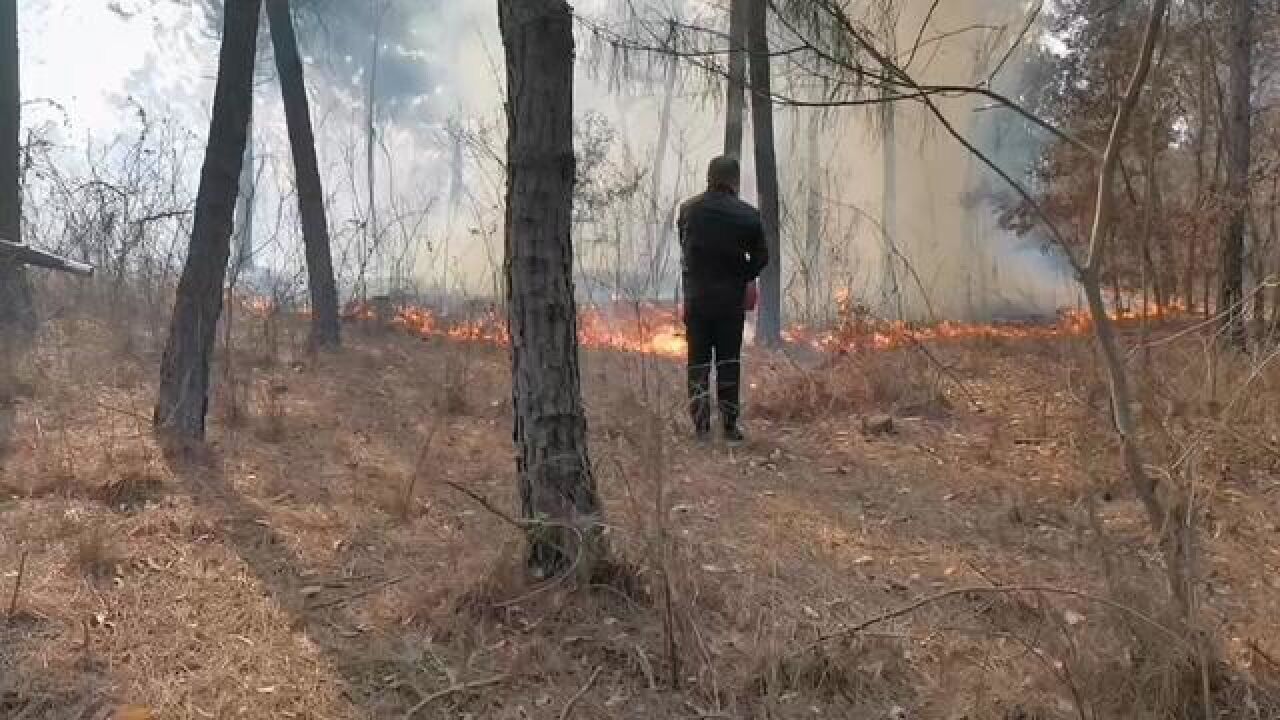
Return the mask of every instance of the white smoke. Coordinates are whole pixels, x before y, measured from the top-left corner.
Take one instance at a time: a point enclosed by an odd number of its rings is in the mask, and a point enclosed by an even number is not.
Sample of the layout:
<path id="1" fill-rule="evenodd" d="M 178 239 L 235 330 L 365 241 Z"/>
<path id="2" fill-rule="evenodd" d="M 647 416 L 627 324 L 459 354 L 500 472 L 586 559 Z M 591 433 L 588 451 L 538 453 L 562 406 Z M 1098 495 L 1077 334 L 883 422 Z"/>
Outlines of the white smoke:
<path id="1" fill-rule="evenodd" d="M 826 114 L 821 132 L 812 145 L 807 131 L 811 110 L 776 110 L 779 168 L 784 190 L 784 276 L 792 318 L 803 310 L 801 265 L 813 265 L 819 301 L 830 305 L 836 293 L 846 290 L 882 314 L 921 319 L 984 319 L 1051 313 L 1076 301 L 1073 286 L 1064 266 L 1034 238 L 1020 238 L 1001 228 L 988 197 L 1000 181 L 948 135 L 921 104 L 905 102 L 896 105 L 895 189 L 886 195 L 883 145 L 877 108 L 851 108 Z M 910 69 L 920 83 L 968 85 L 984 80 L 1014 43 L 1025 23 L 1027 8 L 1022 0 L 906 0 L 901 9 L 897 42 L 905 50 L 921 35 L 926 41 Z M 651 166 L 663 104 L 661 81 L 639 89 L 617 86 L 594 65 L 580 63 L 576 99 L 578 113 L 601 112 L 624 132 L 618 152 Z M 493 3 L 461 3 L 456 22 L 452 87 L 473 114 L 500 110 L 501 86 L 494 78 L 494 66 L 503 71 Z M 677 99 L 660 189 L 664 199 L 699 191 L 705 162 L 720 151 L 723 105 L 716 100 L 685 90 Z M 936 100 L 941 110 L 958 131 L 993 154 L 1014 177 L 1021 177 L 1034 155 L 1025 135 L 988 142 L 992 133 L 1017 133 L 1017 124 L 997 124 L 1001 110 L 978 111 L 987 103 L 975 96 Z M 822 253 L 813 263 L 802 262 L 807 231 L 806 196 L 815 169 L 820 174 Z M 489 275 L 480 268 L 495 251 L 473 247 L 454 260 L 479 279 Z M 1015 48 L 997 78 L 1000 88 L 1016 96 L 1020 53 Z M 749 119 L 743 195 L 755 201 Z M 886 296 L 886 255 L 894 255 L 897 295 Z M 893 252 L 885 250 L 885 198 L 892 204 Z M 576 4 L 583 16 L 604 10 L 608 0 Z M 705 18 L 713 10 L 688 2 L 680 10 Z M 638 237 L 646 231 L 640 217 L 627 231 Z M 627 254 L 609 252 L 599 262 L 614 262 Z M 921 24 L 932 8 L 932 16 L 922 34 Z M 669 286 L 654 289 L 655 296 L 667 294 Z M 693 71 L 687 65 L 680 70 L 687 80 Z"/>
<path id="2" fill-rule="evenodd" d="M 783 208 L 784 279 L 790 317 L 799 319 L 805 304 L 830 305 L 838 291 L 848 292 L 885 314 L 970 319 L 1025 313 L 1048 313 L 1076 298 L 1062 266 L 1034 244 L 1000 229 L 986 196 L 1000 184 L 918 104 L 901 102 L 897 109 L 892 222 L 897 295 L 886 298 L 885 163 L 876 109 L 853 108 L 829 112 L 815 138 L 810 131 L 811 111 L 779 108 L 776 115 Z M 402 35 L 420 46 L 397 49 L 424 57 L 425 91 L 382 127 L 377 193 L 383 218 L 403 218 L 414 207 L 431 206 L 430 214 L 395 229 L 414 249 L 410 255 L 419 283 L 488 296 L 496 292 L 501 253 L 504 64 L 494 0 L 422 2 Z M 108 16 L 92 22 L 119 25 L 118 32 L 95 34 L 106 43 L 117 36 L 130 47 L 94 49 L 94 54 L 121 60 L 111 64 L 84 61 L 73 88 L 58 87 L 75 55 L 71 48 L 89 16 L 77 0 L 34 0 L 23 5 L 24 90 L 29 97 L 63 98 L 81 124 L 74 132 L 105 143 L 113 133 L 133 130 L 121 99 L 132 94 L 154 117 L 175 116 L 198 138 L 206 133 L 217 42 L 201 35 L 199 14 L 185 8 L 129 19 Z M 931 8 L 934 13 L 922 36 L 931 41 L 910 68 L 920 82 L 968 84 L 986 75 L 1021 29 L 1027 7 L 1017 0 L 903 0 L 897 45 L 910 48 Z M 358 76 L 341 77 L 317 59 L 309 66 L 317 137 L 336 243 L 349 243 L 365 200 L 362 180 L 363 101 Z M 576 110 L 605 116 L 619 133 L 611 160 L 642 169 L 652 168 L 663 101 L 663 82 L 638 87 L 612 82 L 600 59 L 580 50 Z M 699 191 L 706 161 L 720 152 L 723 103 L 689 88 L 693 70 L 683 64 L 658 191 L 664 213 L 677 198 Z M 277 195 L 290 192 L 288 153 L 276 85 L 265 81 L 258 90 L 257 136 L 273 187 L 259 188 L 258 226 L 293 228 L 296 218 L 276 223 Z M 938 105 L 959 131 L 993 153 L 1016 178 L 1030 162 L 1026 134 L 996 121 L 1003 111 L 977 111 L 984 102 L 971 98 L 938 99 Z M 608 227 L 584 229 L 577 242 L 582 271 L 596 274 L 638 264 L 649 227 L 646 211 L 609 219 Z M 471 132 L 462 175 L 467 197 L 461 208 L 448 205 L 454 150 L 445 128 L 452 119 Z M 661 0 L 663 9 L 715 25 L 722 8 L 712 3 Z M 297 263 L 297 243 L 285 239 L 264 262 Z M 616 0 L 578 0 L 576 10 L 584 17 L 602 16 Z M 1017 95 L 1016 54 L 1000 74 L 1000 88 Z M 749 126 L 744 195 L 754 201 Z M 821 238 L 819 257 L 806 259 L 810 235 Z M 652 294 L 666 297 L 676 278 L 670 273 Z M 819 199 L 816 216 L 810 210 L 810 187 Z M 87 100 L 89 83 L 100 91 Z"/>

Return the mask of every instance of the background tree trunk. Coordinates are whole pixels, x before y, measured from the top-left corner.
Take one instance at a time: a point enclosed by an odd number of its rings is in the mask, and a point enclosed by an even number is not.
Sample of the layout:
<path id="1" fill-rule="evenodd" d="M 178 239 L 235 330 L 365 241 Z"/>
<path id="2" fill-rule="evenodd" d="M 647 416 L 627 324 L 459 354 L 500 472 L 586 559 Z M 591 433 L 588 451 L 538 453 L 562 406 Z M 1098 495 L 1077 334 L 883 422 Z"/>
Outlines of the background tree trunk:
<path id="1" fill-rule="evenodd" d="M 896 248 L 897 236 L 897 186 L 896 105 L 888 99 L 895 91 L 887 84 L 882 92 L 883 103 L 881 107 L 882 139 L 882 198 L 881 209 L 883 274 L 881 278 L 880 298 L 882 303 L 882 313 L 902 320 L 905 316 L 902 292 L 899 284 L 897 268 L 899 260 Z M 891 76 L 889 69 L 885 67 L 886 76 Z"/>
<path id="2" fill-rule="evenodd" d="M 804 186 L 806 196 L 805 257 L 804 277 L 805 283 L 805 322 L 814 328 L 828 319 L 826 315 L 830 305 L 826 289 L 826 277 L 823 266 L 823 247 L 824 199 L 822 193 L 824 174 L 822 159 L 823 145 L 821 141 L 823 116 L 817 112 L 812 112 L 809 119 L 807 137 L 807 164 Z"/>
<path id="3" fill-rule="evenodd" d="M 209 136 L 203 165 L 189 250 L 177 291 L 168 339 L 162 360 L 160 383 L 154 420 L 157 429 L 196 441 L 204 438 L 208 399 L 210 359 L 222 306 L 222 293 L 229 256 L 234 214 L 252 104 L 252 87 L 261 0 L 229 0 L 226 4 L 218 74 Z"/>
<path id="4" fill-rule="evenodd" d="M 21 103 L 20 80 L 20 61 L 17 19 L 17 0 L 0 0 L 0 237 L 15 243 L 21 243 L 20 130 Z M 0 343 L 13 350 L 29 342 L 36 328 L 31 286 L 25 270 L 21 264 L 0 259 Z"/>
<path id="5" fill-rule="evenodd" d="M 574 564 L 587 574 L 601 553 L 600 508 L 587 450 L 585 414 L 580 393 L 571 229 L 575 163 L 573 140 L 574 46 L 571 9 L 564 0 L 499 0 L 499 15 L 507 66 L 508 174 L 506 229 L 506 270 L 509 330 L 511 336 L 515 441 L 522 517 L 537 524 L 530 532 L 530 570 L 545 577 Z"/>
<path id="6" fill-rule="evenodd" d="M 376 195 L 377 177 L 376 172 L 378 76 L 380 67 L 383 23 L 390 6 L 389 0 L 382 0 L 379 8 L 370 7 L 370 11 L 375 13 L 366 87 L 366 119 L 365 136 L 367 199 L 368 205 L 363 236 L 364 242 L 357 281 L 358 285 L 356 296 L 362 301 L 368 298 L 369 267 L 373 265 L 373 257 L 381 241 Z M 383 290 L 377 290 L 374 294 L 380 294 Z"/>
<path id="7" fill-rule="evenodd" d="M 730 0 L 729 6 L 730 18 L 730 47 L 727 90 L 724 154 L 741 158 L 744 132 L 745 98 L 745 86 L 747 59 L 745 50 L 747 45 L 746 12 L 748 5 L 755 0 Z"/>
<path id="8" fill-rule="evenodd" d="M 768 0 L 749 0 L 750 11 L 747 24 L 748 41 L 750 52 L 750 71 L 754 144 L 759 201 L 770 259 L 760 278 L 759 320 L 756 330 L 756 341 L 766 346 L 777 346 L 781 341 L 781 256 L 779 223 L 780 217 L 778 178 L 773 120 L 767 14 Z"/>
<path id="9" fill-rule="evenodd" d="M 1231 0 L 1228 47 L 1230 78 L 1226 114 L 1227 192 L 1229 215 L 1221 240 L 1221 269 L 1219 299 L 1223 337 L 1241 350 L 1247 347 L 1247 331 L 1243 320 L 1247 304 L 1244 297 L 1245 235 L 1248 222 L 1251 121 L 1250 114 L 1253 0 Z"/>
<path id="10" fill-rule="evenodd" d="M 312 313 L 310 343 L 313 348 L 337 348 L 341 342 L 338 293 L 334 273 L 323 189 L 320 176 L 304 75 L 288 0 L 266 0 L 266 4 L 295 170 L 295 178 L 306 256 Z"/>
<path id="11" fill-rule="evenodd" d="M 237 285 L 241 274 L 252 269 L 255 253 L 254 242 L 256 193 L 257 185 L 257 164 L 255 148 L 253 108 L 251 106 L 244 158 L 241 173 L 241 183 L 237 201 L 237 207 L 233 227 L 233 256 L 229 267 L 230 277 L 228 283 L 233 288 Z"/>
<path id="12" fill-rule="evenodd" d="M 671 217 L 662 213 L 668 204 L 662 194 L 662 181 L 665 175 L 666 159 L 670 137 L 678 74 L 677 58 L 673 55 L 667 59 L 664 97 L 655 149 L 655 157 L 650 180 L 649 207 L 649 246 L 646 251 L 648 265 L 646 283 L 646 290 L 651 293 L 660 287 L 669 253 Z M 666 44 L 667 49 L 672 49 L 677 28 L 672 20 Z"/>

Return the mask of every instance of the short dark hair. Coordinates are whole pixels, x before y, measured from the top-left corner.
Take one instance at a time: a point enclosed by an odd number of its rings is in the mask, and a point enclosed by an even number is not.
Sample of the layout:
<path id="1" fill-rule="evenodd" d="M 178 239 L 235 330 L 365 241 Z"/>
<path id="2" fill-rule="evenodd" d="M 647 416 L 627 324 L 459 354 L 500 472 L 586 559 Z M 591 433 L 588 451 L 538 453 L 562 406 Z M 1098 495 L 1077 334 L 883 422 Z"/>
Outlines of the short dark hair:
<path id="1" fill-rule="evenodd" d="M 708 186 L 712 188 L 727 188 L 735 191 L 739 188 L 741 174 L 739 160 L 733 155 L 723 155 L 715 158 L 710 161 L 707 172 L 707 178 Z"/>

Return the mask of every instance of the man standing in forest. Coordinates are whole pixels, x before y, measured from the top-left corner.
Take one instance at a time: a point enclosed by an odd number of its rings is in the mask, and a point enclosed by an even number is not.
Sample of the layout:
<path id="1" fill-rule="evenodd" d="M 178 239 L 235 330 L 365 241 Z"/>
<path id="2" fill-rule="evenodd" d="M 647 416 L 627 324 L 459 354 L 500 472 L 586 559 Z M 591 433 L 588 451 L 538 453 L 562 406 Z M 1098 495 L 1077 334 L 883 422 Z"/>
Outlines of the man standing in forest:
<path id="1" fill-rule="evenodd" d="M 678 225 L 682 254 L 683 295 L 685 299 L 684 316 L 688 346 L 688 388 L 695 431 L 700 442 L 710 439 L 710 376 L 713 364 L 716 372 L 716 397 L 726 441 L 736 445 L 744 439 L 738 423 L 740 408 L 740 356 L 746 312 L 755 308 L 754 282 L 770 261 L 760 211 L 739 199 L 740 165 L 734 156 L 719 156 L 710 162 L 707 178 L 707 191 L 684 202 L 679 209 Z"/>

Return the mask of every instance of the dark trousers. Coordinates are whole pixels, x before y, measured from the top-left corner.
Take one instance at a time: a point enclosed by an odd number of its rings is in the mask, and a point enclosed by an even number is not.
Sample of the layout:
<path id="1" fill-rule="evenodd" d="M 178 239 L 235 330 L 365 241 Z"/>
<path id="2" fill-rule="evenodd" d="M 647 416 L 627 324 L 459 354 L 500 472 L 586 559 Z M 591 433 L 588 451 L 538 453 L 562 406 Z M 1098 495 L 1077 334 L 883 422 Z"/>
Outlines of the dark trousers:
<path id="1" fill-rule="evenodd" d="M 714 366 L 716 376 L 716 398 L 721 419 L 725 428 L 737 427 L 740 404 L 741 350 L 745 317 L 742 312 L 718 313 L 701 313 L 691 309 L 686 314 L 685 320 L 688 345 L 688 389 L 690 401 L 690 410 L 696 429 L 701 432 L 709 431 L 711 410 L 710 375 Z"/>

